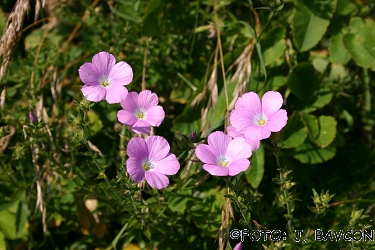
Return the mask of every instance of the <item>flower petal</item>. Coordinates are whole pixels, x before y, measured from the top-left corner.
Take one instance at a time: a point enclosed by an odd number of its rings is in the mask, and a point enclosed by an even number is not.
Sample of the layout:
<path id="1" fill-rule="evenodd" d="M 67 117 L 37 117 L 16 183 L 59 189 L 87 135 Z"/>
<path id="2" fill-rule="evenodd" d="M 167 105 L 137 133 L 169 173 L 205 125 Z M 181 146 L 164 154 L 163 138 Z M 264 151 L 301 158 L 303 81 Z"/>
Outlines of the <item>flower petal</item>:
<path id="1" fill-rule="evenodd" d="M 138 137 L 133 137 L 129 142 L 127 148 L 127 154 L 130 158 L 135 157 L 133 158 L 138 158 L 142 160 L 149 157 L 149 153 L 146 141 L 142 138 Z"/>
<path id="2" fill-rule="evenodd" d="M 146 142 L 148 147 L 149 153 L 149 157 L 151 161 L 151 162 L 155 163 L 165 158 L 169 152 L 170 151 L 170 147 L 167 141 L 164 137 L 160 136 L 150 136 L 146 138 Z"/>
<path id="3" fill-rule="evenodd" d="M 226 151 L 229 144 L 232 139 L 230 136 L 226 135 L 221 131 L 217 131 L 212 133 L 208 136 L 208 144 L 211 150 L 215 156 L 224 156 Z"/>
<path id="4" fill-rule="evenodd" d="M 152 107 L 157 105 L 158 103 L 158 98 L 156 94 L 151 92 L 150 90 L 144 90 L 139 93 L 138 102 L 139 107 L 143 108 L 146 110 L 147 110 Z"/>
<path id="5" fill-rule="evenodd" d="M 151 126 L 146 126 L 142 127 L 136 126 L 130 126 L 130 128 L 133 133 L 140 134 L 148 134 L 151 130 Z"/>
<path id="6" fill-rule="evenodd" d="M 180 164 L 175 155 L 173 154 L 168 154 L 165 158 L 159 161 L 154 163 L 154 165 L 153 172 L 157 172 L 166 175 L 175 175 L 178 171 L 180 168 Z"/>
<path id="7" fill-rule="evenodd" d="M 100 76 L 108 76 L 114 66 L 116 61 L 113 55 L 107 52 L 102 51 L 104 52 L 100 52 L 95 55 L 94 56 L 92 60 L 93 65 L 95 65 L 100 74 Z"/>
<path id="8" fill-rule="evenodd" d="M 262 112 L 268 117 L 272 115 L 280 109 L 283 103 L 283 99 L 280 93 L 278 92 L 273 91 L 269 91 L 265 93 L 262 98 Z"/>
<path id="9" fill-rule="evenodd" d="M 136 113 L 135 112 L 138 108 L 138 93 L 134 92 L 129 92 L 125 99 L 124 100 L 120 102 L 120 104 L 123 109 L 128 111 L 132 113 Z"/>
<path id="10" fill-rule="evenodd" d="M 250 161 L 247 159 L 239 159 L 232 161 L 227 167 L 229 170 L 229 174 L 230 176 L 234 176 L 248 169 L 250 165 Z"/>
<path id="11" fill-rule="evenodd" d="M 210 146 L 205 144 L 199 144 L 196 148 L 195 152 L 198 159 L 205 163 L 210 164 L 217 164 L 217 158 L 211 150 Z"/>
<path id="12" fill-rule="evenodd" d="M 242 242 L 240 242 L 232 249 L 235 250 L 242 250 Z"/>
<path id="13" fill-rule="evenodd" d="M 252 151 L 254 151 L 258 149 L 259 149 L 260 145 L 260 140 L 252 140 L 247 138 L 246 140 L 247 144 L 249 144 L 251 148 Z"/>
<path id="14" fill-rule="evenodd" d="M 137 118 L 133 115 L 135 114 L 128 112 L 130 111 L 123 110 L 119 110 L 117 114 L 118 121 L 129 126 L 130 126 L 134 125 L 137 121 Z"/>
<path id="15" fill-rule="evenodd" d="M 168 186 L 169 182 L 169 180 L 165 175 L 155 172 L 146 172 L 145 175 L 146 180 L 148 184 L 152 187 L 159 189 L 162 189 Z"/>
<path id="16" fill-rule="evenodd" d="M 120 85 L 126 85 L 130 83 L 132 81 L 133 77 L 133 72 L 131 66 L 125 62 L 118 62 L 112 69 L 109 74 L 109 78 L 110 78 L 113 84 Z"/>
<path id="17" fill-rule="evenodd" d="M 254 116 L 253 116 L 243 109 L 236 109 L 232 111 L 230 115 L 230 122 L 237 132 L 242 133 L 247 127 L 255 125 L 254 124 Z"/>
<path id="18" fill-rule="evenodd" d="M 240 137 L 236 137 L 230 142 L 225 153 L 226 158 L 227 157 L 232 161 L 238 159 L 246 159 L 250 157 L 252 153 L 251 148 L 251 146 L 246 142 L 245 138 Z"/>
<path id="19" fill-rule="evenodd" d="M 132 179 L 136 182 L 140 182 L 144 179 L 145 175 L 145 172 L 143 168 L 142 167 L 142 159 L 133 157 L 131 157 L 127 160 L 126 165 L 127 171 Z"/>
<path id="20" fill-rule="evenodd" d="M 79 75 L 82 82 L 87 85 L 99 85 L 100 73 L 97 69 L 92 63 L 87 62 L 83 64 L 78 70 Z"/>
<path id="21" fill-rule="evenodd" d="M 259 97 L 256 93 L 252 92 L 248 92 L 243 95 L 237 100 L 235 107 L 236 110 L 241 110 L 245 109 L 245 110 L 249 111 L 249 117 L 254 117 L 252 116 L 261 114 L 262 110 L 262 105 Z"/>
<path id="22" fill-rule="evenodd" d="M 158 126 L 161 124 L 165 117 L 165 113 L 162 107 L 160 106 L 155 106 L 150 108 L 145 112 L 147 112 L 146 119 L 148 123 L 152 126 Z"/>
<path id="23" fill-rule="evenodd" d="M 229 174 L 229 169 L 226 167 L 221 167 L 216 165 L 204 164 L 203 167 L 204 171 L 205 170 L 212 175 L 217 176 L 228 176 Z"/>
<path id="24" fill-rule="evenodd" d="M 124 86 L 120 85 L 111 84 L 111 85 L 107 90 L 106 99 L 109 104 L 119 103 L 125 99 L 128 93 L 128 91 Z"/>
<path id="25" fill-rule="evenodd" d="M 262 140 L 270 137 L 271 133 L 270 130 L 268 130 L 266 126 L 261 126 L 251 125 L 253 126 L 249 126 L 244 133 L 246 139 L 254 140 L 254 141 L 258 140 Z"/>
<path id="26" fill-rule="evenodd" d="M 268 118 L 267 122 L 264 127 L 272 132 L 278 132 L 286 125 L 288 118 L 286 110 L 282 109 L 281 109 L 275 113 L 270 117 Z"/>
<path id="27" fill-rule="evenodd" d="M 233 126 L 228 126 L 226 130 L 227 130 L 227 134 L 231 136 L 233 138 L 239 137 L 243 137 L 245 136 L 241 133 L 237 132 Z"/>
<path id="28" fill-rule="evenodd" d="M 81 90 L 85 98 L 90 101 L 94 102 L 98 102 L 102 100 L 105 97 L 106 93 L 106 89 L 98 85 L 84 85 Z"/>

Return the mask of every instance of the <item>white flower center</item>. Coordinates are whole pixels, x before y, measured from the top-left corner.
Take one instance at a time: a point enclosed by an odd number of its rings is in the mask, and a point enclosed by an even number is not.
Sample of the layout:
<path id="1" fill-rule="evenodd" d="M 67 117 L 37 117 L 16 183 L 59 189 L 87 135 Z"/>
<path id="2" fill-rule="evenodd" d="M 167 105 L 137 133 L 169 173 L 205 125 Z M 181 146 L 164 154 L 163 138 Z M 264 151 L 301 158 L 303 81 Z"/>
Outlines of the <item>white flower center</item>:
<path id="1" fill-rule="evenodd" d="M 148 159 L 147 159 L 142 162 L 142 166 L 145 171 L 148 171 L 154 168 L 154 167 L 150 160 Z"/>
<path id="2" fill-rule="evenodd" d="M 224 156 L 220 156 L 222 157 L 219 157 L 217 162 L 219 166 L 223 167 L 227 167 L 229 164 L 230 163 L 228 159 L 227 160 Z"/>
<path id="3" fill-rule="evenodd" d="M 139 110 L 136 110 L 135 115 L 137 119 L 141 120 L 145 120 L 146 118 L 146 111 L 141 109 L 137 109 Z"/>
<path id="4" fill-rule="evenodd" d="M 260 126 L 264 126 L 267 122 L 267 117 L 266 119 L 265 115 L 261 114 L 261 115 L 255 117 L 255 125 Z"/>
<path id="5" fill-rule="evenodd" d="M 104 76 L 100 78 L 99 82 L 101 86 L 105 88 L 109 88 L 112 83 L 110 78 L 107 77 L 109 76 Z"/>

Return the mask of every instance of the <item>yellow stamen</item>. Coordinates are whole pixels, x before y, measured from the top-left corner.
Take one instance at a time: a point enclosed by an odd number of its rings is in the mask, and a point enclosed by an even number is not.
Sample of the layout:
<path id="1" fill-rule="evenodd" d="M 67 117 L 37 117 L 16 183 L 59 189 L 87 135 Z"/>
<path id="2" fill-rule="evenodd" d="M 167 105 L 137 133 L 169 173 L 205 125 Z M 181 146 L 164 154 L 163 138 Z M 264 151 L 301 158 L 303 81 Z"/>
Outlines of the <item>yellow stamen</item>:
<path id="1" fill-rule="evenodd" d="M 145 171 L 148 171 L 152 169 L 153 167 L 153 165 L 148 160 L 144 162 L 143 162 L 142 166 Z"/>
<path id="2" fill-rule="evenodd" d="M 229 161 L 227 159 L 223 158 L 221 158 L 218 163 L 219 166 L 223 167 L 227 167 L 229 163 Z"/>
<path id="3" fill-rule="evenodd" d="M 138 110 L 139 111 L 136 111 L 135 115 L 138 119 L 142 119 L 141 120 L 146 118 L 146 112 L 142 110 Z"/>

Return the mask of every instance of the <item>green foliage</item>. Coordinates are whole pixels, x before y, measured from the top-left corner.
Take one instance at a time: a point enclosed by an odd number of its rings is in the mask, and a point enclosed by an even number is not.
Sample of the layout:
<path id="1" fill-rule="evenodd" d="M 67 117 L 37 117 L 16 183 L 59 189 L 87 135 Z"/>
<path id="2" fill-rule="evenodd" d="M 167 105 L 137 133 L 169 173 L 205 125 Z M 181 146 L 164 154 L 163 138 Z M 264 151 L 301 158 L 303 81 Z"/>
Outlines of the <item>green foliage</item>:
<path id="1" fill-rule="evenodd" d="M 0 249 L 120 249 L 125 249 L 128 244 L 144 249 L 232 249 L 239 240 L 230 238 L 228 232 L 233 229 L 259 229 L 280 230 L 287 233 L 287 239 L 276 242 L 268 240 L 252 241 L 245 236 L 243 249 L 372 249 L 375 242 L 316 241 L 312 232 L 318 228 L 336 230 L 373 230 L 374 178 L 374 108 L 375 46 L 374 1 L 341 0 L 249 1 L 227 0 L 216 1 L 130 0 L 98 1 L 76 0 L 59 2 L 48 10 L 42 10 L 37 18 L 41 22 L 33 24 L 35 5 L 24 20 L 23 32 L 15 36 L 11 60 L 0 83 Z M 100 51 L 109 51 L 120 61 L 125 61 L 133 67 L 134 79 L 127 87 L 129 91 L 142 91 L 142 84 L 157 95 L 167 117 L 153 133 L 166 137 L 181 165 L 180 172 L 169 178 L 170 184 L 166 189 L 158 190 L 133 182 L 126 170 L 127 144 L 134 135 L 117 120 L 118 104 L 110 105 L 106 102 L 92 103 L 82 97 L 78 68 Z M 261 96 L 268 91 L 279 91 L 284 99 L 283 107 L 288 113 L 288 123 L 281 131 L 262 141 L 259 149 L 252 152 L 250 168 L 235 177 L 212 177 L 204 171 L 194 152 L 197 145 L 205 142 L 209 133 L 216 130 L 225 131 L 229 119 L 228 115 L 238 97 L 250 90 Z M 2 1 L 0 15 L 0 29 L 6 28 L 6 18 L 13 8 L 11 1 Z M 31 111 L 38 117 L 38 123 L 31 123 L 27 115 Z M 304 230 L 301 242 L 295 241 L 295 230 Z"/>
<path id="2" fill-rule="evenodd" d="M 296 46 L 300 51 L 306 51 L 310 49 L 316 45 L 321 39 L 325 33 L 327 28 L 334 13 L 336 8 L 337 0 L 296 0 L 296 7 L 294 11 L 293 22 L 293 35 Z"/>

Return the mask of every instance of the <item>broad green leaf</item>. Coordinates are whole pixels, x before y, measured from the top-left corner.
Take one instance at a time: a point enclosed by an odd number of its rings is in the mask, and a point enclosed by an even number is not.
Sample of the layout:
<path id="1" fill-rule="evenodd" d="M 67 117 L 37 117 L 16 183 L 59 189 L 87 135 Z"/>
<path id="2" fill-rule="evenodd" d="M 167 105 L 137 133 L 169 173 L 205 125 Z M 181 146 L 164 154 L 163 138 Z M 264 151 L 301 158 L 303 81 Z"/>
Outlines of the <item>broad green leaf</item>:
<path id="1" fill-rule="evenodd" d="M 322 148 L 324 148 L 331 144 L 334 139 L 336 135 L 336 130 L 337 122 L 333 117 L 329 116 L 320 116 L 318 119 L 314 116 L 310 114 L 306 113 L 302 113 L 302 117 L 305 125 L 309 133 L 311 140 L 317 145 Z"/>
<path id="2" fill-rule="evenodd" d="M 341 25 L 339 27 L 338 25 L 334 27 L 333 33 L 334 33 L 331 38 L 331 42 L 329 47 L 330 59 L 331 62 L 337 64 L 344 64 L 348 63 L 351 58 L 349 53 L 346 49 L 344 45 L 343 40 L 344 35 L 348 32 L 348 30 L 345 26 Z M 336 20 L 339 21 L 339 19 Z"/>
<path id="3" fill-rule="evenodd" d="M 286 32 L 286 31 L 285 27 L 281 26 L 282 27 L 277 27 L 273 29 L 265 35 L 262 38 L 260 42 L 261 46 L 262 46 L 264 62 L 265 66 L 267 66 L 271 64 L 272 63 L 283 54 L 286 48 L 286 44 L 284 39 Z"/>
<path id="4" fill-rule="evenodd" d="M 319 55 L 315 56 L 314 56 L 312 60 L 312 63 L 316 71 L 321 74 L 324 73 L 324 72 L 329 65 L 329 61 L 327 57 Z"/>
<path id="5" fill-rule="evenodd" d="M 292 22 L 294 42 L 297 48 L 301 51 L 306 51 L 310 49 L 316 45 L 321 39 L 326 31 L 335 10 L 337 1 L 335 0 L 296 0 L 296 6 Z"/>
<path id="6" fill-rule="evenodd" d="M 289 75 L 288 82 L 291 92 L 295 95 L 302 100 L 304 100 L 314 95 L 317 89 L 319 77 L 313 65 L 309 63 L 301 63 L 296 66 Z"/>
<path id="7" fill-rule="evenodd" d="M 26 227 L 27 213 L 27 205 L 25 201 L 26 195 L 24 191 L 18 191 L 13 195 L 11 203 L 10 201 L 11 206 L 5 206 L 3 202 L 3 208 L 0 212 L 0 230 L 5 238 L 14 240 L 20 238 L 27 236 L 28 232 Z"/>
<path id="8" fill-rule="evenodd" d="M 264 172 L 264 148 L 262 144 L 261 143 L 259 149 L 252 152 L 252 155 L 250 159 L 250 165 L 249 169 L 246 170 L 245 173 L 247 180 L 251 185 L 254 189 L 258 188 L 263 178 Z"/>
<path id="9" fill-rule="evenodd" d="M 321 88 L 323 89 L 320 89 L 316 96 L 313 97 L 309 99 L 304 102 L 305 106 L 302 111 L 305 112 L 312 112 L 320 108 L 322 108 L 331 102 L 333 96 L 333 92 L 328 89 Z"/>
<path id="10" fill-rule="evenodd" d="M 28 208 L 27 203 L 25 200 L 19 202 L 18 210 L 16 216 L 16 236 L 21 238 L 22 237 L 25 230 L 26 225 Z"/>
<path id="11" fill-rule="evenodd" d="M 0 231 L 0 250 L 6 250 L 6 246 L 4 236 Z"/>
<path id="12" fill-rule="evenodd" d="M 337 122 L 334 117 L 330 116 L 320 116 L 318 119 L 318 125 L 320 130 L 319 133 L 318 137 L 314 140 L 319 147 L 324 148 L 331 144 L 333 141 L 336 135 L 336 130 Z"/>
<path id="13" fill-rule="evenodd" d="M 343 40 L 344 46 L 349 52 L 351 56 L 358 65 L 365 68 L 370 68 L 375 69 L 375 23 L 370 20 L 362 20 L 358 18 L 354 18 L 350 25 L 350 33 L 344 35 Z"/>
<path id="14" fill-rule="evenodd" d="M 347 16 L 351 14 L 352 13 L 357 10 L 357 6 L 350 0 L 340 0 L 338 1 L 337 2 L 337 14 L 341 15 L 342 16 Z"/>
<path id="15" fill-rule="evenodd" d="M 307 136 L 307 132 L 299 114 L 294 114 L 288 118 L 288 122 L 283 130 L 283 141 L 279 144 L 284 148 L 293 148 L 298 146 L 302 144 L 305 140 Z"/>
<path id="16" fill-rule="evenodd" d="M 336 148 L 331 146 L 329 146 L 323 149 L 319 148 L 313 143 L 309 140 L 306 140 L 305 142 L 294 150 L 294 158 L 305 164 L 316 164 L 321 163 L 327 161 L 331 159 L 335 156 L 336 152 Z"/>
<path id="17" fill-rule="evenodd" d="M 319 134 L 319 129 L 316 117 L 310 114 L 306 113 L 302 113 L 301 116 L 304 123 L 311 138 L 316 138 Z"/>

